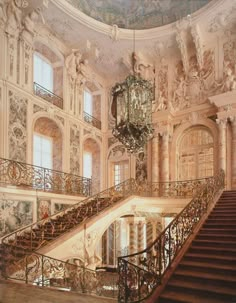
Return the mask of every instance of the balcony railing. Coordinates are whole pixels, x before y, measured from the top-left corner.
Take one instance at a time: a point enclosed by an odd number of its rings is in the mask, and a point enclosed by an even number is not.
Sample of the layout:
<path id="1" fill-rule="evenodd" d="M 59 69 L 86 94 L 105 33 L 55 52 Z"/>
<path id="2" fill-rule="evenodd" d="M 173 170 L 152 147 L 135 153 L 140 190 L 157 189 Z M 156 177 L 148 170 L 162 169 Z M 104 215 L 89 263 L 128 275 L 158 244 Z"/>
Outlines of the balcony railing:
<path id="1" fill-rule="evenodd" d="M 85 112 L 84 113 L 84 121 L 101 130 L 101 121 L 100 121 L 94 117 Z"/>
<path id="2" fill-rule="evenodd" d="M 12 185 L 19 186 L 26 188 L 51 192 L 63 194 L 89 196 L 91 193 L 91 179 L 50 169 L 37 166 L 20 162 L 2 158 L 0 158 L 0 184 Z"/>
<path id="3" fill-rule="evenodd" d="M 63 109 L 63 99 L 45 88 L 38 84 L 39 83 L 34 82 L 34 94 L 40 97 L 56 106 L 62 109 Z"/>

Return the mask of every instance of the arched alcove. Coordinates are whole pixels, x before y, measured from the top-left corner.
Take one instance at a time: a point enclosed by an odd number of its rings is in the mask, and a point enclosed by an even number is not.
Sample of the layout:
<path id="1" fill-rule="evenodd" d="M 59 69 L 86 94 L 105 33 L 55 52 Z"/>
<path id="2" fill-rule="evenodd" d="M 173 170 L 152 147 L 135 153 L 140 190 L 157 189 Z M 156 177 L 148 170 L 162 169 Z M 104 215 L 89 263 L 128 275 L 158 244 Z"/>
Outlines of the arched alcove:
<path id="1" fill-rule="evenodd" d="M 92 138 L 86 138 L 83 144 L 83 176 L 88 178 L 92 178 L 92 193 L 95 193 L 100 191 L 101 179 L 101 153 L 100 146 L 96 140 Z"/>
<path id="2" fill-rule="evenodd" d="M 36 149 L 35 141 L 36 135 L 38 138 L 38 142 L 40 139 L 43 145 L 41 151 L 42 153 L 43 151 L 47 152 L 47 148 L 45 144 L 51 145 L 52 152 L 51 150 L 52 161 L 51 168 L 55 170 L 62 170 L 62 154 L 63 138 L 62 133 L 59 127 L 56 123 L 56 122 L 51 119 L 47 117 L 41 117 L 36 120 L 34 125 L 33 142 L 33 160 L 34 164 L 36 164 L 35 159 L 35 147 Z"/>

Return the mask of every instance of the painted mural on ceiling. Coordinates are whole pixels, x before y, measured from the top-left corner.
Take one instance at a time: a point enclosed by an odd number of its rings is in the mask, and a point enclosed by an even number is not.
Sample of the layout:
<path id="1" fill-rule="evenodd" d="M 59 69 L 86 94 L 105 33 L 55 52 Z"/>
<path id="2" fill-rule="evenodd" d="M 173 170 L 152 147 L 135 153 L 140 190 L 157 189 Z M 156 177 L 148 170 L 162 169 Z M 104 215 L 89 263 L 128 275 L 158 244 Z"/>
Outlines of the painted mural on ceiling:
<path id="1" fill-rule="evenodd" d="M 87 15 L 101 22 L 111 25 L 117 24 L 120 28 L 135 29 L 145 29 L 157 27 L 174 22 L 196 11 L 211 1 L 212 0 L 95 0 L 65 0 Z"/>

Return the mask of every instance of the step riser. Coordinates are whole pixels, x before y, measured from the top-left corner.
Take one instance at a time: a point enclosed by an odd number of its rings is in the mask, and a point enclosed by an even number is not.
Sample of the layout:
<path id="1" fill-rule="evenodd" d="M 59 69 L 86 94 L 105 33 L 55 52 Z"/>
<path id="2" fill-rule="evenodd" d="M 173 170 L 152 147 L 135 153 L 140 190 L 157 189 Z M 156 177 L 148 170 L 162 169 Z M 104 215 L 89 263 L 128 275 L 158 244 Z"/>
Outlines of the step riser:
<path id="1" fill-rule="evenodd" d="M 169 285 L 169 289 L 170 291 L 174 291 L 178 294 L 176 295 L 183 293 L 187 293 L 196 295 L 196 297 L 198 296 L 199 292 L 200 291 L 201 295 L 205 295 L 206 298 L 215 298 L 225 300 L 225 302 L 234 302 L 235 299 L 236 301 L 236 295 L 234 296 L 225 294 L 215 293 L 203 290 L 194 290 L 186 287 L 180 287 Z"/>
<path id="2" fill-rule="evenodd" d="M 236 236 L 232 235 L 222 235 L 224 234 L 218 235 L 213 234 L 209 235 L 203 234 L 202 233 L 198 235 L 197 234 L 196 239 L 201 240 L 210 240 L 219 241 L 217 240 L 222 241 L 220 240 L 229 241 L 235 241 L 236 243 Z"/>
<path id="3" fill-rule="evenodd" d="M 195 272 L 199 272 L 203 274 L 205 273 L 220 274 L 225 274 L 226 272 L 226 270 L 224 269 L 208 267 L 203 267 L 198 265 L 196 266 L 192 266 L 184 264 L 179 264 L 178 267 L 179 268 L 181 269 L 190 271 Z M 227 270 L 227 275 L 231 277 L 235 277 L 236 273 L 236 269 L 232 269 L 232 268 Z"/>
<path id="4" fill-rule="evenodd" d="M 236 234 L 236 230 L 232 229 L 233 230 L 223 230 L 222 228 L 222 230 L 214 228 L 215 229 L 211 228 L 213 229 L 205 230 L 207 229 L 202 229 L 199 234 L 204 235 L 213 235 L 211 234 L 215 235 L 217 233 L 219 236 L 224 235 L 222 236 L 226 235 L 227 237 L 227 235 L 231 236 L 229 235 L 234 235 Z"/>
<path id="5" fill-rule="evenodd" d="M 209 255 L 209 257 L 202 258 L 204 257 L 197 257 L 185 256 L 183 260 L 185 261 L 196 262 L 200 262 L 208 264 L 227 265 L 231 265 L 233 266 L 236 262 L 236 260 L 224 259 L 225 260 L 219 259 L 212 259 Z"/>
<path id="6" fill-rule="evenodd" d="M 222 256 L 231 257 L 235 257 L 236 253 L 236 252 L 227 251 L 222 249 L 222 250 L 218 252 L 217 250 L 215 253 L 211 250 L 206 248 L 206 249 L 202 250 L 204 249 L 199 249 L 196 247 L 191 247 L 188 251 L 188 252 L 193 253 L 199 253 L 212 255 L 213 253 L 216 256 Z"/>
<path id="7" fill-rule="evenodd" d="M 187 281 L 195 283 L 198 282 L 196 283 L 204 282 L 204 283 L 216 286 L 226 286 L 234 289 L 235 287 L 235 281 L 226 281 L 222 279 L 223 280 L 218 280 L 206 278 L 194 277 L 187 275 L 174 274 L 172 278 L 170 279 L 173 281 L 183 281 L 183 282 Z"/>
<path id="8" fill-rule="evenodd" d="M 223 248 L 232 248 L 236 249 L 236 243 L 219 242 L 215 241 L 214 242 L 210 242 L 205 240 L 204 242 L 200 240 L 194 240 L 193 243 L 194 246 L 198 246 L 196 245 L 208 247 Z"/>

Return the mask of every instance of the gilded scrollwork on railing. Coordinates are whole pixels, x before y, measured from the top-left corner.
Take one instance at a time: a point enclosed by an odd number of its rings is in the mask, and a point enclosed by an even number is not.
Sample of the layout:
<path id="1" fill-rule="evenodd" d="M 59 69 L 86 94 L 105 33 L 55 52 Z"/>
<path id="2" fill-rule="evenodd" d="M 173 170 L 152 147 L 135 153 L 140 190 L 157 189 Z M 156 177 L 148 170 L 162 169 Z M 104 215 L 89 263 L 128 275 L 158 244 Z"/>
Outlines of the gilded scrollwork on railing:
<path id="1" fill-rule="evenodd" d="M 216 186 L 216 178 L 209 178 L 195 181 L 171 182 L 155 184 L 137 184 L 133 178 L 90 197 L 47 218 L 20 229 L 6 236 L 1 240 L 4 251 L 3 273 L 5 277 L 16 279 L 39 285 L 53 285 L 57 287 L 67 287 L 74 290 L 92 292 L 96 289 L 97 294 L 111 296 L 119 291 L 120 302 L 131 302 L 137 298 L 148 295 L 161 279 L 162 274 L 185 241 L 193 226 L 214 195 L 209 188 L 217 189 L 222 185 L 222 181 Z M 97 273 L 68 263 L 35 253 L 35 251 L 94 216 L 132 195 L 157 196 L 157 187 L 159 196 L 173 196 L 173 189 L 178 189 L 175 193 L 176 197 L 184 198 L 194 194 L 197 187 L 198 193 L 194 198 L 192 203 L 177 217 L 172 225 L 162 233 L 162 237 L 158 238 L 153 244 L 141 253 L 119 258 L 119 271 L 120 277 L 118 287 L 115 277 L 113 282 L 103 273 Z M 14 165 L 11 169 L 15 180 L 19 180 L 22 172 L 16 174 Z M 203 190 L 204 184 L 208 184 L 207 190 Z M 73 270 L 68 268 L 77 268 Z"/>
<path id="2" fill-rule="evenodd" d="M 39 83 L 34 82 L 34 93 L 35 95 L 40 97 L 54 105 L 62 109 L 63 109 L 63 99 L 47 89 L 38 84 Z"/>
<path id="3" fill-rule="evenodd" d="M 91 179 L 75 175 L 62 172 L 41 167 L 24 163 L 2 158 L 0 158 L 0 184 L 5 184 L 19 186 L 26 188 L 45 191 L 49 192 L 53 192 L 63 194 L 78 195 L 89 196 L 91 191 Z"/>
<path id="4" fill-rule="evenodd" d="M 46 287 L 61 288 L 86 293 L 93 293 L 102 296 L 106 295 L 108 297 L 117 297 L 118 290 L 117 285 L 118 281 L 118 277 L 117 273 L 112 275 L 109 273 L 92 270 L 53 258 L 37 253 L 25 253 L 24 257 L 14 262 L 12 259 L 5 260 L 5 265 L 6 267 L 4 275 L 9 279 L 24 281 L 24 283 Z M 4 245 L 4 251 L 8 253 L 13 253 L 11 245 Z M 20 250 L 14 252 L 14 254 L 20 254 Z"/>
<path id="5" fill-rule="evenodd" d="M 187 189 L 187 193 L 191 192 L 196 193 L 188 205 L 184 208 L 151 245 L 141 252 L 124 256 L 118 258 L 119 284 L 119 291 L 118 300 L 123 303 L 136 302 L 140 302 L 144 300 L 152 293 L 153 289 L 160 285 L 164 274 L 188 238 L 192 233 L 196 225 L 201 219 L 208 209 L 213 203 L 218 194 L 224 187 L 224 173 L 222 170 L 217 176 L 206 179 L 204 184 L 198 180 L 195 184 L 197 187 L 197 191 L 193 190 L 191 182 L 183 187 Z M 182 192 L 181 183 L 165 187 L 164 193 L 172 191 L 175 186 Z"/>

